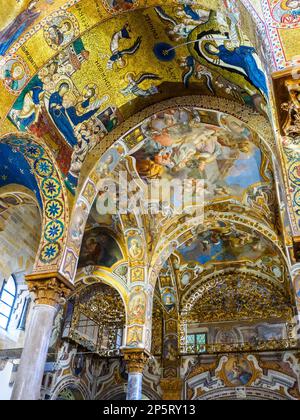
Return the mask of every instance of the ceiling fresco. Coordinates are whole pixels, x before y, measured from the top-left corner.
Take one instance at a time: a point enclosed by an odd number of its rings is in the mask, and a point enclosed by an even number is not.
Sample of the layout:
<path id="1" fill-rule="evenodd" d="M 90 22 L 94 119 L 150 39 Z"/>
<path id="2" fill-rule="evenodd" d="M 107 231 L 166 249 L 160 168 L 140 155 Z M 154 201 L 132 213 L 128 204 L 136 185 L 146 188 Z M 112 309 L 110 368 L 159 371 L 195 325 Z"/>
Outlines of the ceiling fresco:
<path id="1" fill-rule="evenodd" d="M 83 241 L 79 263 L 79 268 L 89 266 L 101 266 L 105 267 L 110 268 L 115 264 L 123 260 L 122 252 L 116 240 L 110 235 L 103 230 L 103 228 L 94 228 L 94 229 L 86 231 Z"/>
<path id="2" fill-rule="evenodd" d="M 195 262 L 204 265 L 212 262 L 217 263 L 237 261 L 241 260 L 248 261 L 258 260 L 263 254 L 266 260 L 271 259 L 277 255 L 277 251 L 269 241 L 250 231 L 240 231 L 233 225 L 219 222 L 219 228 L 214 230 L 209 230 L 200 234 L 195 238 L 184 245 L 180 246 L 177 251 L 180 255 L 183 261 L 188 262 Z M 274 266 L 274 273 L 280 279 L 282 275 L 281 268 Z"/>
<path id="3" fill-rule="evenodd" d="M 273 193 L 273 178 L 268 159 L 260 149 L 261 145 L 259 139 L 242 123 L 238 120 L 225 114 L 195 109 L 183 109 L 172 109 L 155 115 L 140 126 L 141 135 L 137 129 L 136 134 L 145 137 L 140 143 L 137 150 L 131 155 L 135 158 L 137 174 L 146 182 L 157 179 L 168 181 L 173 179 L 194 181 L 203 179 L 204 185 L 204 201 L 223 200 L 230 197 L 242 202 L 246 205 L 258 209 L 260 202 L 262 212 L 269 211 L 267 203 L 272 207 Z M 176 192 L 172 203 L 176 208 Z M 154 194 L 153 187 L 150 192 Z"/>

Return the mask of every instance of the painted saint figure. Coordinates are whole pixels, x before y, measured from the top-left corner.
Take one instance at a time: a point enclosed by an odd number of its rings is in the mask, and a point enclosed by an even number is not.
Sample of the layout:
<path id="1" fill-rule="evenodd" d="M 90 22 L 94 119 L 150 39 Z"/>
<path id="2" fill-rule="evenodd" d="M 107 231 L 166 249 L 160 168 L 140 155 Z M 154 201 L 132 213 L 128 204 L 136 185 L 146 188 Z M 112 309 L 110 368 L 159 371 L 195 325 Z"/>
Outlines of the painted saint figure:
<path id="1" fill-rule="evenodd" d="M 276 21 L 279 22 L 286 24 L 292 24 L 299 23 L 300 21 L 300 0 L 282 0 L 277 3 L 273 9 L 273 16 Z"/>
<path id="2" fill-rule="evenodd" d="M 64 137 L 69 144 L 73 147 L 77 144 L 77 139 L 74 132 L 74 128 L 79 124 L 90 119 L 94 115 L 98 112 L 99 108 L 94 106 L 98 103 L 96 103 L 91 105 L 91 99 L 93 95 L 93 92 L 89 92 L 84 102 L 81 103 L 81 107 L 88 110 L 88 111 L 80 115 L 77 110 L 75 106 L 65 107 L 64 100 L 65 96 L 70 92 L 70 88 L 69 84 L 65 82 L 61 84 L 58 91 L 53 93 L 50 98 L 49 103 L 49 112 L 53 120 L 57 127 Z"/>
<path id="3" fill-rule="evenodd" d="M 11 68 L 7 68 L 4 72 L 4 79 L 6 84 L 10 89 L 14 91 L 18 91 L 22 86 L 23 85 L 22 80 L 23 80 L 25 75 L 25 71 L 23 67 L 20 63 L 16 61 L 12 64 Z"/>
<path id="4" fill-rule="evenodd" d="M 248 78 L 253 85 L 260 90 L 268 97 L 268 89 L 265 76 L 262 70 L 260 70 L 254 56 L 256 52 L 254 48 L 246 46 L 232 47 L 231 41 L 225 41 L 223 45 L 218 46 L 208 42 L 205 46 L 206 51 L 211 55 L 213 55 L 217 57 L 225 63 L 231 66 L 242 69 L 246 74 Z"/>
<path id="5" fill-rule="evenodd" d="M 151 73 L 147 74 L 142 74 L 137 77 L 132 73 L 129 73 L 126 78 L 128 82 L 128 86 L 120 91 L 124 96 L 127 96 L 131 94 L 136 96 L 139 97 L 145 97 L 157 94 L 159 91 L 157 87 L 152 84 L 148 89 L 143 89 L 139 86 L 145 81 L 154 80 L 160 80 L 161 78 L 157 75 Z"/>
<path id="6" fill-rule="evenodd" d="M 72 24 L 70 21 L 66 20 L 57 25 L 50 26 L 49 30 L 49 35 L 51 40 L 56 46 L 60 46 L 66 42 L 66 36 L 72 33 L 72 28 L 73 30 Z"/>
<path id="7" fill-rule="evenodd" d="M 4 56 L 5 54 L 12 45 L 35 21 L 39 17 L 41 13 L 36 7 L 38 0 L 34 0 L 29 3 L 27 8 L 22 12 L 4 29 L 0 33 L 0 55 Z"/>
<path id="8" fill-rule="evenodd" d="M 111 55 L 107 64 L 107 69 L 112 70 L 115 64 L 122 68 L 126 67 L 126 56 L 134 55 L 139 49 L 142 41 L 141 37 L 138 37 L 132 46 L 128 48 L 121 50 L 120 47 L 120 41 L 125 39 L 130 40 L 131 38 L 130 32 L 130 28 L 128 24 L 125 24 L 121 30 L 113 34 L 110 47 L 111 51 Z"/>

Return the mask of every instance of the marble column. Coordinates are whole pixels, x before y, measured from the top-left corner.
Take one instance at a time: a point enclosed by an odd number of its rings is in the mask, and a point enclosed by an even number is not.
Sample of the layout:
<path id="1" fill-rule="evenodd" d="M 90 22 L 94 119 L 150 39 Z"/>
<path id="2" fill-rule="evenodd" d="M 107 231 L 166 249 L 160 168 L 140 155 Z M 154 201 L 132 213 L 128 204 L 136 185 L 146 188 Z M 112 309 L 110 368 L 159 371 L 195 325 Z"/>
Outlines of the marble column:
<path id="1" fill-rule="evenodd" d="M 128 374 L 127 400 L 142 400 L 142 394 L 143 372 L 149 358 L 149 353 L 142 349 L 123 349 L 124 357 L 127 366 Z"/>
<path id="2" fill-rule="evenodd" d="M 61 280 L 60 276 L 52 277 L 48 277 L 44 275 L 42 279 L 37 279 L 36 276 L 30 276 L 26 278 L 28 285 L 30 291 L 34 293 L 35 299 L 35 305 L 32 311 L 29 327 L 26 332 L 25 343 L 12 394 L 11 400 L 36 400 L 40 399 L 40 395 L 41 387 L 53 325 L 55 315 L 59 304 L 68 294 L 72 286 Z"/>

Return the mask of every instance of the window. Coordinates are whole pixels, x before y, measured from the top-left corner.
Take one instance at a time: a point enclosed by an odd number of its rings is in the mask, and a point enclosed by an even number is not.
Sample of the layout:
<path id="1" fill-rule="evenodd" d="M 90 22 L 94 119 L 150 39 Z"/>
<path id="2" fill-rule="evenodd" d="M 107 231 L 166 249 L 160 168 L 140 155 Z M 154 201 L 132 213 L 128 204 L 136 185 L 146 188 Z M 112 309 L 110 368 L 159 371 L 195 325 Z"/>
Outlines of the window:
<path id="1" fill-rule="evenodd" d="M 192 334 L 188 334 L 187 339 L 187 352 L 192 354 L 199 353 L 206 353 L 207 335 L 206 333 L 194 333 Z"/>
<path id="2" fill-rule="evenodd" d="M 8 280 L 9 281 L 4 281 L 0 294 L 0 328 L 7 330 L 11 317 L 16 297 L 16 292 L 17 292 L 15 280 L 12 275 Z"/>
<path id="3" fill-rule="evenodd" d="M 29 297 L 28 296 L 25 300 L 20 318 L 18 324 L 17 329 L 24 331 L 25 331 L 26 323 L 27 318 L 31 301 L 31 298 Z"/>

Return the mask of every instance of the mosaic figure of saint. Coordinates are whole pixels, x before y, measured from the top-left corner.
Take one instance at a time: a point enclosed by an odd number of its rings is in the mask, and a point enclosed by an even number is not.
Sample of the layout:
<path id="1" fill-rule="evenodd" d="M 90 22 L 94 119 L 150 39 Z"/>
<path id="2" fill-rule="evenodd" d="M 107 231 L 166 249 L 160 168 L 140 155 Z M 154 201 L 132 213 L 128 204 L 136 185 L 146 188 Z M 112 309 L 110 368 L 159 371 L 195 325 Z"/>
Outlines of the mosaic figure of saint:
<path id="1" fill-rule="evenodd" d="M 65 37 L 73 32 L 73 27 L 71 21 L 67 20 L 60 22 L 60 24 L 51 26 L 50 25 L 48 32 L 49 32 L 49 36 L 54 45 L 59 46 L 65 43 Z"/>
<path id="2" fill-rule="evenodd" d="M 88 120 L 98 112 L 97 102 L 91 104 L 91 99 L 93 96 L 93 92 L 91 89 L 87 92 L 85 100 L 80 104 L 80 109 L 84 108 L 86 113 L 78 112 L 78 104 L 77 108 L 74 106 L 66 107 L 64 99 L 71 89 L 68 83 L 64 82 L 59 87 L 58 91 L 52 94 L 49 101 L 49 112 L 54 122 L 69 144 L 73 147 L 77 144 L 77 139 L 74 130 L 76 126 Z"/>
<path id="3" fill-rule="evenodd" d="M 0 32 L 0 55 L 4 56 L 8 50 L 12 45 L 36 20 L 40 16 L 40 12 L 36 7 L 38 0 L 34 0 L 29 3 L 27 8 L 22 12 L 12 21 L 11 21 L 9 25 Z"/>
<path id="4" fill-rule="evenodd" d="M 22 80 L 24 79 L 25 73 L 24 68 L 18 61 L 14 62 L 11 68 L 7 68 L 4 72 L 4 77 L 6 85 L 12 90 L 14 91 L 18 91 L 23 85 Z"/>
<path id="5" fill-rule="evenodd" d="M 282 0 L 277 3 L 273 9 L 273 16 L 276 21 L 281 23 L 288 24 L 292 24 L 299 23 L 300 21 L 300 1 L 298 0 Z"/>
<path id="6" fill-rule="evenodd" d="M 262 70 L 260 70 L 254 56 L 256 52 L 253 47 L 245 46 L 234 47 L 230 41 L 225 41 L 223 45 L 218 45 L 211 43 L 207 43 L 205 46 L 207 53 L 216 57 L 223 61 L 224 64 L 230 65 L 238 69 L 242 69 L 246 74 L 248 78 L 253 85 L 260 90 L 268 97 L 268 89 L 265 76 Z"/>

